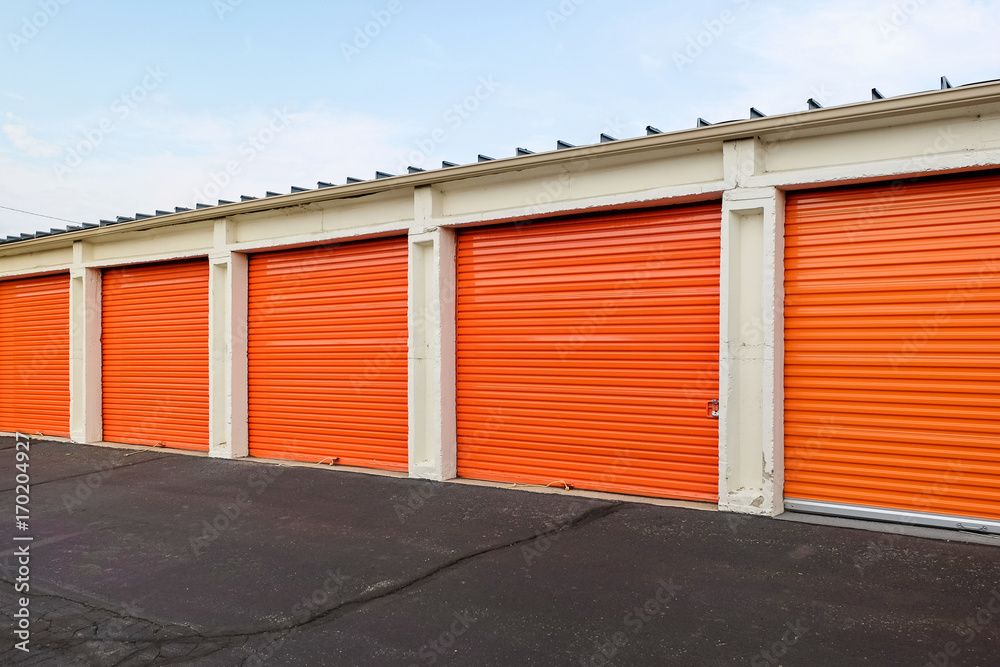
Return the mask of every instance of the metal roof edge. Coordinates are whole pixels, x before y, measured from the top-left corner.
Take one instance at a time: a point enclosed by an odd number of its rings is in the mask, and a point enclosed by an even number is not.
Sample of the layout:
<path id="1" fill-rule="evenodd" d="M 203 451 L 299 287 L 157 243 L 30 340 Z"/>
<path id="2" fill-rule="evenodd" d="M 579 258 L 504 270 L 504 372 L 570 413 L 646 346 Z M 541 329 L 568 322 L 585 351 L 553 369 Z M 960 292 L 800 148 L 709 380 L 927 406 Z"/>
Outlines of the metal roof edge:
<path id="1" fill-rule="evenodd" d="M 112 233 L 138 231 L 338 200 L 378 194 L 398 189 L 425 186 L 536 168 L 593 157 L 606 157 L 734 140 L 799 129 L 820 129 L 837 125 L 968 107 L 990 102 L 1000 102 L 1000 81 L 990 81 L 960 87 L 920 92 L 888 98 L 697 127 L 544 152 L 500 158 L 440 169 L 404 174 L 332 187 L 278 195 L 117 223 L 111 226 L 77 230 L 18 242 L 9 246 L 0 245 L 0 256 L 19 253 L 10 251 L 62 246 L 86 238 Z"/>

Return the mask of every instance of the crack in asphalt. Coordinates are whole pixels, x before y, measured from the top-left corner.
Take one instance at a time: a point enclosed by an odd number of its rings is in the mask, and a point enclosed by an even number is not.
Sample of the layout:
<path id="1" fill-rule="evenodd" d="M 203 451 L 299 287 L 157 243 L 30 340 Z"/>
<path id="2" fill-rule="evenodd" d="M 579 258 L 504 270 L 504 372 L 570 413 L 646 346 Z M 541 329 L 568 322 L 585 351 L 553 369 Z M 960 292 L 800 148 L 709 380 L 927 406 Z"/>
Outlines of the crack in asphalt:
<path id="1" fill-rule="evenodd" d="M 566 522 L 554 530 L 534 533 L 530 536 L 500 544 L 496 544 L 446 562 L 423 574 L 378 593 L 373 592 L 341 603 L 301 622 L 283 626 L 279 626 L 264 630 L 245 632 L 228 636 L 251 637 L 276 632 L 291 631 L 312 625 L 321 625 L 338 620 L 364 606 L 405 592 L 410 589 L 418 587 L 445 572 L 458 567 L 467 562 L 480 557 L 508 549 L 518 547 L 536 540 L 545 535 L 550 535 L 576 529 L 610 515 L 620 510 L 624 503 L 616 503 L 587 510 L 571 521 Z M 220 635 L 198 635 L 207 638 L 214 638 Z"/>
<path id="2" fill-rule="evenodd" d="M 192 626 L 160 622 L 129 615 L 54 593 L 40 593 L 37 597 L 49 597 L 106 613 L 114 617 L 148 625 L 154 630 L 149 639 L 121 640 L 106 638 L 101 641 L 140 646 L 112 664 L 112 667 L 121 667 L 137 656 L 155 649 L 156 656 L 143 658 L 142 664 L 171 665 L 196 658 L 203 659 L 222 651 L 246 646 L 252 639 L 268 637 L 270 645 L 283 643 L 288 637 L 305 628 L 331 624 L 376 602 L 403 594 L 473 560 L 487 555 L 522 546 L 545 537 L 564 534 L 615 514 L 625 506 L 625 502 L 603 501 L 607 503 L 587 510 L 568 521 L 556 519 L 546 522 L 544 530 L 537 530 L 529 536 L 489 546 L 443 563 L 431 570 L 383 591 L 373 591 L 343 602 L 322 612 L 296 623 L 282 624 L 263 629 L 250 628 L 244 631 L 198 632 Z M 195 641 L 199 643 L 183 655 L 161 659 L 165 647 Z M 96 634 L 103 621 L 96 621 L 73 631 L 74 636 L 89 627 Z M 251 649 L 239 664 L 246 664 L 256 652 Z M 45 647 L 49 649 L 68 648 L 63 641 L 63 646 Z M 207 652 L 202 653 L 198 650 L 206 643 Z M 178 633 L 157 638 L 155 634 Z"/>
<path id="3" fill-rule="evenodd" d="M 39 664 L 51 664 L 52 653 L 57 652 L 60 657 L 75 657 L 74 667 L 86 667 L 96 664 L 124 665 L 134 658 L 155 648 L 158 656 L 162 653 L 162 644 L 176 648 L 185 642 L 179 638 L 189 635 L 193 627 L 160 623 L 129 614 L 113 607 L 106 607 L 73 599 L 69 596 L 43 592 L 33 592 L 32 600 L 64 603 L 44 610 L 36 618 L 36 623 L 46 623 L 46 629 L 37 632 L 33 640 L 42 645 L 33 647 L 31 655 L 23 655 L 11 648 L 1 659 L 28 665 Z M 226 647 L 209 645 L 210 650 L 201 650 L 204 642 L 200 642 L 178 657 L 200 658 L 209 656 Z M 114 656 L 116 649 L 132 648 L 124 657 Z M 147 658 L 132 664 L 149 664 Z M 46 643 L 45 634 L 56 635 Z M 93 655 L 96 642 L 98 655 Z M 104 654 L 99 652 L 101 648 L 107 649 Z M 174 633 L 164 638 L 163 633 Z M 104 658 L 99 664 L 93 661 Z M 200 650 L 200 655 L 191 656 Z"/>
<path id="4" fill-rule="evenodd" d="M 33 648 L 30 655 L 23 655 L 11 648 L 1 659 L 26 665 L 51 664 L 52 653 L 57 652 L 60 657 L 74 657 L 73 667 L 90 667 L 97 664 L 116 667 L 131 663 L 135 667 L 148 664 L 169 665 L 196 659 L 204 659 L 232 647 L 227 643 L 204 639 L 191 632 L 196 629 L 189 625 L 160 622 L 124 612 L 114 607 L 106 607 L 53 593 L 37 592 L 32 594 L 32 599 L 58 601 L 66 604 L 46 610 L 38 616 L 36 622 L 47 623 L 46 630 L 38 631 L 33 641 L 42 644 Z M 47 643 L 42 638 L 47 633 L 64 633 Z M 169 649 L 180 650 L 179 654 L 163 658 L 164 651 Z M 131 649 L 125 655 L 115 656 L 116 649 Z M 98 644 L 97 649 L 104 648 L 108 651 L 94 655 L 94 644 Z M 80 607 L 75 613 L 64 614 L 67 608 Z M 78 625 L 72 623 L 74 619 L 86 621 Z"/>
<path id="5" fill-rule="evenodd" d="M 623 507 L 622 502 L 589 509 L 571 521 L 559 526 L 556 530 L 550 530 L 504 544 L 494 545 L 445 563 L 426 573 L 376 595 L 363 596 L 342 603 L 321 613 L 302 623 L 294 625 L 288 629 L 294 629 L 322 621 L 333 621 L 338 620 L 360 607 L 376 601 L 400 594 L 412 588 L 417 587 L 443 573 L 481 556 L 521 546 L 539 539 L 543 536 L 573 530 L 616 513 Z"/>

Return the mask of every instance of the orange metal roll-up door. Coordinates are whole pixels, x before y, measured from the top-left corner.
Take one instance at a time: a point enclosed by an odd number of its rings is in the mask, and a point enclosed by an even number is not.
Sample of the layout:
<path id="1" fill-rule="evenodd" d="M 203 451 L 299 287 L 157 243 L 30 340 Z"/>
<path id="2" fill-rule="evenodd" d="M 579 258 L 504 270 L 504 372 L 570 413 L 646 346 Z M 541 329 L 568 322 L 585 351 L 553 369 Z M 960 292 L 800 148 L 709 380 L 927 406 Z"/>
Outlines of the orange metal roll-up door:
<path id="1" fill-rule="evenodd" d="M 954 178 L 792 194 L 788 195 L 786 224 L 785 379 L 786 506 L 795 509 L 995 531 L 1000 523 L 939 520 L 940 516 L 1000 520 L 1000 176 Z"/>
<path id="2" fill-rule="evenodd" d="M 249 258 L 249 439 L 251 456 L 318 462 L 336 462 L 340 465 L 403 471 L 408 469 L 407 354 L 407 238 L 397 237 L 329 246 L 262 253 Z"/>
<path id="3" fill-rule="evenodd" d="M 69 437 L 70 433 L 69 418 L 69 336 L 69 276 L 60 275 L 0 281 L 0 404 L 0 431 Z"/>
<path id="4" fill-rule="evenodd" d="M 711 205 L 472 229 L 460 232 L 458 252 L 458 469 L 460 477 L 547 485 L 562 482 L 576 488 L 715 502 L 718 498 L 718 421 L 707 417 L 707 401 L 718 398 L 720 247 L 721 206 Z"/>
<path id="5" fill-rule="evenodd" d="M 105 271 L 103 275 L 102 302 L 102 363 L 104 440 L 108 441 L 207 451 L 209 446 L 209 266 L 206 259 L 130 266 Z"/>

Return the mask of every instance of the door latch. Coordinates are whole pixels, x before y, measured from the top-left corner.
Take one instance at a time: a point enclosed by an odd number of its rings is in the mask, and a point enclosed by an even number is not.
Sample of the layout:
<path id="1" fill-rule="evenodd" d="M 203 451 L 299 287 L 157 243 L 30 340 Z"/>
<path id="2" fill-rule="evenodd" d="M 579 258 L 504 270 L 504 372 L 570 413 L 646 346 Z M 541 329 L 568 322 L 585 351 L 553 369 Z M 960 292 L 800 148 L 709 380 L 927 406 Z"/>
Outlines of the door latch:
<path id="1" fill-rule="evenodd" d="M 708 400 L 707 412 L 706 416 L 709 418 L 718 419 L 720 414 L 719 409 L 720 404 L 718 399 Z"/>

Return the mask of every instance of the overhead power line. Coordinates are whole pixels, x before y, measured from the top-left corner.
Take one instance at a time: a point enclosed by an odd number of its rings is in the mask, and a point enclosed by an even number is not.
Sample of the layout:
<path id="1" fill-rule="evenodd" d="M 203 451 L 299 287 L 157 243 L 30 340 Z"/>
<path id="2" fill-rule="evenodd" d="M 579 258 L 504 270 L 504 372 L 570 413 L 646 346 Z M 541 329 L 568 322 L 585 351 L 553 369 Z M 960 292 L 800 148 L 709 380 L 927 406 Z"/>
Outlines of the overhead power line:
<path id="1" fill-rule="evenodd" d="M 0 209 L 3 209 L 17 212 L 39 217 L 55 220 L 77 224 L 86 224 L 79 221 L 66 219 L 42 214 L 0 205 Z"/>

